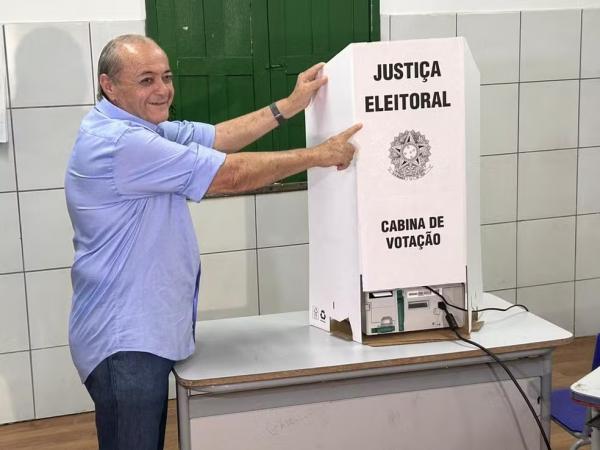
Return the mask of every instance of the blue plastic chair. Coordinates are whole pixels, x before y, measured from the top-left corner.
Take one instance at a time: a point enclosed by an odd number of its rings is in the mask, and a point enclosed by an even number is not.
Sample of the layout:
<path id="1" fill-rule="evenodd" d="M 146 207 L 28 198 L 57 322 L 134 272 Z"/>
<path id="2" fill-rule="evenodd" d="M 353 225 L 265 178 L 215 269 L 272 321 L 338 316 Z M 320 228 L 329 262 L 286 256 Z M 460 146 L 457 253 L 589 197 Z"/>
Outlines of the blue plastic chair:
<path id="1" fill-rule="evenodd" d="M 569 433 L 578 439 L 570 448 L 570 450 L 575 450 L 585 445 L 590 445 L 591 428 L 586 423 L 591 417 L 591 410 L 573 401 L 571 396 L 571 392 L 569 388 L 553 390 L 551 394 L 551 418 L 559 425 Z M 596 369 L 600 364 L 600 333 L 596 337 L 595 350 L 592 365 L 592 370 Z"/>

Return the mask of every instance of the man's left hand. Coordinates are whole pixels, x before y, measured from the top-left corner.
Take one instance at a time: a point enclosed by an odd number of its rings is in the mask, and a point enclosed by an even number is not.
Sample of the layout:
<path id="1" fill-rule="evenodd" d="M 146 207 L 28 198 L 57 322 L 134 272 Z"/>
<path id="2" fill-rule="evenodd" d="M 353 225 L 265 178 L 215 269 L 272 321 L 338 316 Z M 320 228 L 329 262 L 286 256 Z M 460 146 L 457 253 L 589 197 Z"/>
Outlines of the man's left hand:
<path id="1" fill-rule="evenodd" d="M 307 107 L 312 97 L 318 90 L 322 86 L 327 82 L 327 77 L 323 76 L 317 78 L 318 73 L 326 63 L 321 62 L 311 67 L 298 75 L 295 87 L 293 91 L 286 99 L 280 100 L 277 104 L 281 112 L 286 119 L 293 116 Z"/>

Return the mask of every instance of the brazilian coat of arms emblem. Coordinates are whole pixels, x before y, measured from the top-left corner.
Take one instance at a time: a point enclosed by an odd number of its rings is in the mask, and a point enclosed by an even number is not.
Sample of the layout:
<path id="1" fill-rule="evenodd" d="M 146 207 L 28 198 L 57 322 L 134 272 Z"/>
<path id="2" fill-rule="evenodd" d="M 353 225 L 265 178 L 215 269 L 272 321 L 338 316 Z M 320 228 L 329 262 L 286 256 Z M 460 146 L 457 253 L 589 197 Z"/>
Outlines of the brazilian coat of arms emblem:
<path id="1" fill-rule="evenodd" d="M 430 171 L 432 167 L 429 162 L 429 158 L 431 154 L 431 148 L 428 141 L 424 135 L 417 131 L 411 130 L 406 130 L 395 137 L 389 149 L 389 157 L 391 161 L 388 171 L 394 176 L 403 180 L 413 180 L 420 179 Z"/>

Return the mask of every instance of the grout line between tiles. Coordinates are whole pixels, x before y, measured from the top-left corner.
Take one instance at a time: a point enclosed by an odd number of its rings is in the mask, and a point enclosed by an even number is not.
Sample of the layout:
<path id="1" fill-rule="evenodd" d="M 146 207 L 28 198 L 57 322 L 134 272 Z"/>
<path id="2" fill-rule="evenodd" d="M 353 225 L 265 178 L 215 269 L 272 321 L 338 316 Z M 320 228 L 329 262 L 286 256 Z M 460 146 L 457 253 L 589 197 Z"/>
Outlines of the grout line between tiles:
<path id="1" fill-rule="evenodd" d="M 14 110 L 18 110 L 41 109 L 59 108 L 80 107 L 92 107 L 96 105 L 93 103 L 84 103 L 82 104 L 74 104 L 52 105 L 44 105 L 22 106 L 13 106 L 9 109 Z"/>
<path id="2" fill-rule="evenodd" d="M 519 12 L 519 44 L 518 67 L 518 77 L 519 81 L 517 89 L 517 154 L 516 177 L 516 190 L 515 216 L 517 221 L 519 217 L 519 177 L 520 155 L 520 116 L 521 106 L 520 102 L 521 90 L 521 69 L 522 47 L 522 12 Z M 516 222 L 515 229 L 515 283 L 518 284 L 519 254 L 518 252 L 519 248 L 518 244 L 519 240 L 519 230 L 518 221 Z M 518 295 L 518 291 L 515 291 L 515 303 L 519 303 Z"/>
<path id="3" fill-rule="evenodd" d="M 19 194 L 24 193 L 36 192 L 55 191 L 60 190 L 64 190 L 64 187 L 55 187 L 51 188 L 45 188 L 27 189 L 23 189 L 18 191 Z"/>
<path id="4" fill-rule="evenodd" d="M 96 98 L 96 94 L 94 90 L 95 85 L 94 62 L 93 50 L 92 39 L 91 24 L 92 23 L 88 22 L 88 32 L 89 44 L 90 64 L 91 80 L 92 98 L 95 102 Z"/>
<path id="5" fill-rule="evenodd" d="M 575 187 L 575 211 L 577 212 L 578 201 L 579 171 L 579 149 L 581 125 L 581 85 L 582 63 L 582 50 L 583 28 L 583 10 L 580 10 L 580 28 L 579 51 L 579 72 L 578 95 L 577 118 L 577 138 Z M 575 216 L 574 243 L 573 277 L 577 278 L 577 249 L 578 227 L 577 215 Z M 574 335 L 576 331 L 576 323 L 575 319 L 576 315 L 576 305 L 577 301 L 576 292 L 576 282 L 573 287 L 573 320 L 572 324 Z"/>
<path id="6" fill-rule="evenodd" d="M 277 245 L 258 247 L 247 248 L 243 249 L 227 250 L 211 252 L 205 252 L 201 253 L 202 256 L 228 253 L 263 250 L 268 249 L 283 248 L 299 246 L 308 245 L 308 242 L 303 242 L 301 243 L 295 243 L 291 244 Z"/>
<path id="7" fill-rule="evenodd" d="M 257 307 L 258 315 L 261 315 L 261 308 L 260 285 L 259 268 L 258 245 L 258 234 L 257 211 L 257 196 L 253 194 L 254 202 L 254 218 L 255 238 L 256 248 L 254 249 L 255 253 L 256 263 L 256 272 L 257 294 Z"/>

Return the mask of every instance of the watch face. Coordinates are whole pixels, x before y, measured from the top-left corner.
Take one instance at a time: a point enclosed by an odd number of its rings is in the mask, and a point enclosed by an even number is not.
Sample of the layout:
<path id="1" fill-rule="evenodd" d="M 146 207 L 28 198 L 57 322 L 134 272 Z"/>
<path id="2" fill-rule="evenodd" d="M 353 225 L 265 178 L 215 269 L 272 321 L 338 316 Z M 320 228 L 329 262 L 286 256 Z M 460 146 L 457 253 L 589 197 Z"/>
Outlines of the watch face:
<path id="1" fill-rule="evenodd" d="M 417 155 L 418 154 L 418 150 L 416 146 L 412 144 L 407 144 L 403 147 L 402 151 L 402 155 L 403 155 L 405 159 L 410 160 L 414 159 Z"/>

